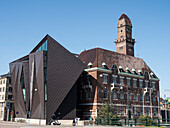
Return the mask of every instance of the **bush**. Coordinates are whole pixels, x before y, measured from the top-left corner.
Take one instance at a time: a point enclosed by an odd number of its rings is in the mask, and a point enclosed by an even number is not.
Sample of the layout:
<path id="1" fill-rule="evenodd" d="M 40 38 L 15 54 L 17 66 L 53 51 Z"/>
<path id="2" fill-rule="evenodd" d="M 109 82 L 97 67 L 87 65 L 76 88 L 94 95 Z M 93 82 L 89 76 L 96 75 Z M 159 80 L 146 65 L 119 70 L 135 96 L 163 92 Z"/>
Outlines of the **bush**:
<path id="1" fill-rule="evenodd" d="M 144 116 L 145 115 L 141 115 L 138 120 L 139 124 L 142 125 L 149 126 L 153 126 L 157 125 L 157 122 L 153 122 L 155 121 L 148 115 Z"/>

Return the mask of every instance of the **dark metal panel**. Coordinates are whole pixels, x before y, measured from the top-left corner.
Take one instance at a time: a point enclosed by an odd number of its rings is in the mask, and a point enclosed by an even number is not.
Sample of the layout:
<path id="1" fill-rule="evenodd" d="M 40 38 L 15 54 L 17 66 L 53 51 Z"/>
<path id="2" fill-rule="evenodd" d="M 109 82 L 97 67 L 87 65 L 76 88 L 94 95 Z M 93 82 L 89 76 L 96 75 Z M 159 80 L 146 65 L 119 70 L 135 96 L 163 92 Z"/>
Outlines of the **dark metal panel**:
<path id="1" fill-rule="evenodd" d="M 34 53 L 33 53 L 29 55 L 30 60 L 29 64 L 30 68 L 30 82 L 32 82 L 32 84 L 30 84 L 32 87 L 30 91 L 30 94 L 32 94 L 32 98 L 30 98 L 31 102 L 30 100 L 31 106 L 31 118 L 36 119 L 40 119 L 38 118 L 44 119 L 44 65 L 43 61 L 44 63 L 43 51 L 38 52 Z"/>
<path id="2" fill-rule="evenodd" d="M 82 72 L 85 66 L 85 64 L 76 57 L 62 46 L 56 41 L 49 36 L 47 37 L 48 41 L 47 66 L 47 117 L 46 119 L 48 123 L 48 121 L 54 112 L 56 112 L 59 108 L 59 107 L 62 103 L 75 83 Z M 75 96 L 72 94 L 69 95 L 73 95 L 73 96 L 72 100 L 70 97 L 70 102 L 72 102 L 73 104 L 77 104 L 73 101 Z M 61 112 L 63 112 L 65 108 L 60 108 Z M 67 107 L 71 107 L 69 104 Z"/>
<path id="3" fill-rule="evenodd" d="M 15 112 L 18 112 L 18 114 L 16 114 L 16 117 L 26 117 L 27 114 L 24 102 L 23 91 L 22 93 L 21 82 L 21 75 L 23 63 L 21 62 L 17 62 L 15 63 L 10 63 L 10 69 L 12 82 L 13 90 L 14 102 L 15 108 Z"/>

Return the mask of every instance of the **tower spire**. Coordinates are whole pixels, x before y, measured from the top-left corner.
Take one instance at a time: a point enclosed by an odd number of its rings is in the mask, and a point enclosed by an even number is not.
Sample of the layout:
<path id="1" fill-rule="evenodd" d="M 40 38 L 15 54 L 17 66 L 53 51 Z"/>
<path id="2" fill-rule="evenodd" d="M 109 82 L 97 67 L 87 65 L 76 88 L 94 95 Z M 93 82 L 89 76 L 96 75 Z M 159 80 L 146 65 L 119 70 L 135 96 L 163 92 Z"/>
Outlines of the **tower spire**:
<path id="1" fill-rule="evenodd" d="M 118 27 L 118 39 L 115 40 L 116 46 L 116 48 L 117 52 L 122 54 L 134 56 L 134 49 L 135 39 L 132 38 L 132 25 L 131 21 L 127 15 L 123 13 L 118 20 L 117 29 Z"/>

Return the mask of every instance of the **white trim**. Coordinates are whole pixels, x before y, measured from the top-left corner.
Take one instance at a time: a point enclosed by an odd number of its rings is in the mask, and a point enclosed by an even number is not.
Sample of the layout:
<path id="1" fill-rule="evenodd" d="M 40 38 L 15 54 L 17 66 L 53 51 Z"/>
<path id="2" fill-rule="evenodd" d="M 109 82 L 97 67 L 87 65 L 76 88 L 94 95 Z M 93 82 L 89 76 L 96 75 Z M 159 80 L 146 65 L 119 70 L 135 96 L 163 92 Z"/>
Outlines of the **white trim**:
<path id="1" fill-rule="evenodd" d="M 149 82 L 149 80 L 145 80 L 145 82 Z"/>
<path id="2" fill-rule="evenodd" d="M 134 77 L 133 80 L 137 81 L 136 77 L 135 79 Z"/>
<path id="3" fill-rule="evenodd" d="M 129 77 L 127 77 L 125 78 L 131 80 L 131 78 Z"/>
<path id="4" fill-rule="evenodd" d="M 112 75 L 112 77 L 119 77 L 116 75 Z"/>
<path id="5" fill-rule="evenodd" d="M 104 73 L 103 74 L 103 75 L 108 76 L 108 74 Z"/>
<path id="6" fill-rule="evenodd" d="M 124 79 L 124 76 L 120 76 L 118 77 Z"/>

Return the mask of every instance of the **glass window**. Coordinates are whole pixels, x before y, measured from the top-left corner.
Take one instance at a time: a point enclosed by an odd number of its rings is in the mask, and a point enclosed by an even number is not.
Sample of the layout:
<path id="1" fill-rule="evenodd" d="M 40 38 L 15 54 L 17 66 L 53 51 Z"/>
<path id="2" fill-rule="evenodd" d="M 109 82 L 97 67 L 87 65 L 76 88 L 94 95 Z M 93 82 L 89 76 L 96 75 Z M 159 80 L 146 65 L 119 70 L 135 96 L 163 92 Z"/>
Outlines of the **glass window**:
<path id="1" fill-rule="evenodd" d="M 124 92 L 122 90 L 120 93 L 120 99 L 123 100 L 124 100 Z"/>
<path id="2" fill-rule="evenodd" d="M 127 85 L 130 86 L 130 80 L 131 79 L 127 78 Z"/>
<path id="3" fill-rule="evenodd" d="M 134 92 L 134 101 L 137 101 L 137 94 L 138 93 Z"/>
<path id="4" fill-rule="evenodd" d="M 149 94 L 148 93 L 144 94 L 146 95 L 146 101 L 149 101 Z"/>
<path id="5" fill-rule="evenodd" d="M 117 106 L 114 106 L 114 114 L 117 114 Z"/>
<path id="6" fill-rule="evenodd" d="M 141 79 L 139 82 L 139 88 L 143 88 L 143 81 Z"/>
<path id="7" fill-rule="evenodd" d="M 5 87 L 3 87 L 3 93 L 5 91 Z"/>
<path id="8" fill-rule="evenodd" d="M 124 115 L 124 106 L 121 106 L 121 115 Z"/>
<path id="9" fill-rule="evenodd" d="M 152 88 L 155 89 L 155 82 L 152 82 Z"/>
<path id="10" fill-rule="evenodd" d="M 154 93 L 153 96 L 153 102 L 156 102 L 156 97 Z"/>
<path id="11" fill-rule="evenodd" d="M 2 100 L 4 100 L 4 95 L 2 95 Z"/>
<path id="12" fill-rule="evenodd" d="M 149 107 L 146 107 L 146 114 L 149 115 Z"/>
<path id="13" fill-rule="evenodd" d="M 143 115 L 143 107 L 140 107 L 140 114 Z"/>
<path id="14" fill-rule="evenodd" d="M 123 85 L 124 85 L 124 78 L 121 78 L 120 76 L 120 84 Z"/>
<path id="15" fill-rule="evenodd" d="M 149 82 L 147 81 L 145 81 L 145 87 L 149 88 L 147 87 L 149 87 Z"/>
<path id="16" fill-rule="evenodd" d="M 156 108 L 153 108 L 153 115 L 156 116 Z"/>
<path id="17" fill-rule="evenodd" d="M 47 39 L 37 50 L 36 52 L 43 51 L 47 51 Z"/>
<path id="18" fill-rule="evenodd" d="M 2 84 L 2 80 L 1 79 L 0 84 Z"/>
<path id="19" fill-rule="evenodd" d="M 103 81 L 104 83 L 108 83 L 108 75 L 107 74 L 103 74 Z"/>
<path id="20" fill-rule="evenodd" d="M 128 91 L 127 96 L 128 101 L 130 101 L 130 91 L 129 93 Z"/>
<path id="21" fill-rule="evenodd" d="M 1 89 L 0 87 L 0 91 L 1 93 Z"/>
<path id="22" fill-rule="evenodd" d="M 8 99 L 11 100 L 12 99 L 12 95 L 8 95 Z"/>
<path id="23" fill-rule="evenodd" d="M 9 92 L 12 92 L 12 87 L 9 87 Z"/>
<path id="24" fill-rule="evenodd" d="M 91 90 L 89 89 L 87 89 L 86 94 L 86 99 L 90 99 L 91 97 Z"/>
<path id="25" fill-rule="evenodd" d="M 137 108 L 138 107 L 134 106 L 134 115 L 137 116 L 138 115 Z"/>
<path id="26" fill-rule="evenodd" d="M 3 80 L 3 84 L 5 84 L 5 80 Z"/>
<path id="27" fill-rule="evenodd" d="M 116 90 L 113 90 L 113 99 L 117 99 L 117 94 Z"/>
<path id="28" fill-rule="evenodd" d="M 117 81 L 117 77 L 116 76 L 112 76 L 113 80 L 113 84 L 114 82 L 116 85 Z"/>
<path id="29" fill-rule="evenodd" d="M 137 87 L 137 80 L 135 79 L 133 79 L 133 87 Z"/>
<path id="30" fill-rule="evenodd" d="M 103 98 L 107 98 L 108 96 L 107 89 L 105 87 L 103 90 Z"/>
<path id="31" fill-rule="evenodd" d="M 1 99 L 1 94 L 0 96 L 0 101 Z"/>
<path id="32" fill-rule="evenodd" d="M 140 96 L 140 101 L 143 101 L 143 93 L 141 91 Z"/>

